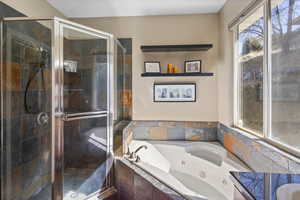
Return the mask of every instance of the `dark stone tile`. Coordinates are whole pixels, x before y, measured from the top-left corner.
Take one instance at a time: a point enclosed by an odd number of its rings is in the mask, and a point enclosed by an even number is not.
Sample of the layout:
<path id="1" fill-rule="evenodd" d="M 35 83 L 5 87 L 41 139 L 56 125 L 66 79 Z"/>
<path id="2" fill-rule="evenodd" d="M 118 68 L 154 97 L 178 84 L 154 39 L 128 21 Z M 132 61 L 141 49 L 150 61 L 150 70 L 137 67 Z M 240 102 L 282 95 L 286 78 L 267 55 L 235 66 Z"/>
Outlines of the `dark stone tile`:
<path id="1" fill-rule="evenodd" d="M 153 187 L 150 183 L 140 176 L 136 174 L 134 174 L 134 200 L 142 200 L 140 199 L 147 200 L 152 200 L 153 198 Z"/>
<path id="2" fill-rule="evenodd" d="M 23 139 L 24 140 L 25 140 L 31 137 L 36 136 L 39 134 L 37 120 L 37 115 L 30 114 L 26 114 L 22 116 L 21 127 L 21 131 Z M 45 129 L 44 130 L 45 132 Z"/>
<path id="3" fill-rule="evenodd" d="M 22 137 L 20 129 L 21 120 L 20 116 L 17 115 L 12 118 L 4 118 L 3 122 L 4 138 L 3 137 L 5 144 L 9 145 L 10 143 L 15 144 L 21 141 L 22 139 Z"/>
<path id="4" fill-rule="evenodd" d="M 123 199 L 118 199 L 118 194 L 115 194 L 107 198 L 104 199 L 106 200 L 121 200 Z"/>
<path id="5" fill-rule="evenodd" d="M 169 196 L 159 190 L 154 188 L 153 193 L 153 200 L 172 200 Z"/>
<path id="6" fill-rule="evenodd" d="M 35 194 L 29 199 L 32 200 L 51 200 L 52 198 L 52 185 L 50 184 L 48 184 L 42 188 L 41 187 L 41 191 L 40 191 L 36 194 Z"/>
<path id="7" fill-rule="evenodd" d="M 135 127 L 134 129 L 133 127 L 133 132 L 135 133 L 133 137 L 135 138 L 133 139 L 141 140 L 145 140 L 150 139 L 149 131 L 149 127 Z"/>
<path id="8" fill-rule="evenodd" d="M 10 162 L 11 163 L 13 168 L 14 168 L 20 165 L 22 161 L 21 155 L 22 149 L 22 138 L 20 128 L 20 117 L 18 116 L 19 117 L 10 118 L 6 118 L 2 121 L 4 134 L 3 133 L 4 153 L 7 157 L 6 158 L 6 162 Z"/>
<path id="9" fill-rule="evenodd" d="M 183 127 L 178 127 L 174 128 L 168 128 L 168 134 L 167 139 L 170 140 L 185 140 L 185 128 Z"/>
<path id="10" fill-rule="evenodd" d="M 51 139 L 51 134 L 47 135 L 45 135 L 41 137 L 41 147 L 40 158 L 39 156 L 40 161 L 41 175 L 46 175 L 51 173 Z"/>
<path id="11" fill-rule="evenodd" d="M 39 159 L 37 159 L 30 161 L 23 165 L 22 169 L 23 189 L 24 191 L 28 190 L 37 183 L 40 179 L 39 163 Z M 28 195 L 27 193 L 26 195 Z"/>
<path id="12" fill-rule="evenodd" d="M 118 191 L 118 195 L 119 199 L 126 200 L 134 200 L 134 173 L 132 169 L 130 169 L 118 160 L 116 161 L 115 170 L 116 186 Z"/>
<path id="13" fill-rule="evenodd" d="M 159 121 L 134 121 L 133 124 L 134 122 L 134 127 L 154 127 L 159 126 Z"/>
<path id="14" fill-rule="evenodd" d="M 18 116 L 23 113 L 24 113 L 24 109 L 23 105 L 24 105 L 22 93 L 18 91 L 6 91 L 5 93 L 4 91 L 3 103 L 5 106 L 3 110 L 3 113 L 6 118 L 12 118 Z"/>
<path id="15" fill-rule="evenodd" d="M 46 111 L 45 100 L 48 97 L 46 96 L 44 91 L 32 90 L 28 90 L 28 91 L 23 93 L 21 97 L 21 101 L 20 103 L 23 107 L 22 109 L 24 113 L 29 114 L 37 114 L 43 111 Z M 25 103 L 25 99 L 26 97 L 26 101 Z"/>
<path id="16" fill-rule="evenodd" d="M 40 149 L 40 143 L 39 138 L 35 137 L 36 138 L 29 139 L 23 142 L 22 145 L 22 159 L 23 163 L 25 163 L 33 160 L 38 158 Z"/>
<path id="17" fill-rule="evenodd" d="M 22 186 L 23 182 L 22 171 L 22 167 L 18 167 L 13 169 L 12 168 L 12 172 L 13 176 L 11 185 L 13 193 L 12 191 L 12 194 L 13 198 L 11 199 L 20 199 L 21 197 L 22 191 L 23 193 L 23 188 Z"/>

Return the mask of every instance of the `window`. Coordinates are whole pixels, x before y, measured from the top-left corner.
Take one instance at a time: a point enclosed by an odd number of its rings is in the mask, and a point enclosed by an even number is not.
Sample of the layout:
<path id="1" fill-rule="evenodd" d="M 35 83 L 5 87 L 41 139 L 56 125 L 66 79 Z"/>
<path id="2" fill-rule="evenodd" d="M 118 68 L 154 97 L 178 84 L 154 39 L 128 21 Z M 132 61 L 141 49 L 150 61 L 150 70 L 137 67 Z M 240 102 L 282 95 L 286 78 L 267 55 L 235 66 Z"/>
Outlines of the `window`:
<path id="1" fill-rule="evenodd" d="M 273 0 L 271 3 L 271 17 L 272 31 L 271 42 L 272 49 L 270 50 L 272 63 L 271 65 L 272 85 L 271 83 L 272 93 L 271 98 L 272 108 L 271 129 L 270 138 L 277 141 L 300 150 L 300 0 Z"/>
<path id="2" fill-rule="evenodd" d="M 263 137 L 267 140 L 277 144 L 286 149 L 298 154 L 300 151 L 300 50 L 300 0 L 262 0 L 262 4 L 254 8 L 236 27 L 235 78 L 236 97 L 235 114 L 235 125 L 240 128 L 244 129 Z"/>
<path id="3" fill-rule="evenodd" d="M 263 13 L 264 7 L 262 6 L 253 13 L 244 21 L 238 25 L 238 56 L 238 69 L 239 73 L 238 80 L 239 84 L 238 85 L 239 94 L 238 98 L 239 106 L 238 110 L 239 110 L 238 120 L 237 122 L 239 127 L 261 135 L 263 131 L 263 74 L 264 52 L 264 20 Z"/>

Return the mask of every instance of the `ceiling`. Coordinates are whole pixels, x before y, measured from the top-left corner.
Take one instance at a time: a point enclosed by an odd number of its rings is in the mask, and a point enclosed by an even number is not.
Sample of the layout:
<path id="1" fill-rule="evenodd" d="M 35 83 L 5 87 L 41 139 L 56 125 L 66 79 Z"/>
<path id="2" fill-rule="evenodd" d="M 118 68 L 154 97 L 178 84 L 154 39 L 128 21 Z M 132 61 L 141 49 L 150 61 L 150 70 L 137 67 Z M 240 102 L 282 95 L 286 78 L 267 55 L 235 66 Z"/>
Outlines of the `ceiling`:
<path id="1" fill-rule="evenodd" d="M 100 17 L 127 16 L 138 16 L 161 15 L 191 14 L 206 13 L 215 13 L 219 11 L 223 6 L 227 0 L 46 0 L 53 6 L 60 11 L 66 16 L 72 18 Z"/>

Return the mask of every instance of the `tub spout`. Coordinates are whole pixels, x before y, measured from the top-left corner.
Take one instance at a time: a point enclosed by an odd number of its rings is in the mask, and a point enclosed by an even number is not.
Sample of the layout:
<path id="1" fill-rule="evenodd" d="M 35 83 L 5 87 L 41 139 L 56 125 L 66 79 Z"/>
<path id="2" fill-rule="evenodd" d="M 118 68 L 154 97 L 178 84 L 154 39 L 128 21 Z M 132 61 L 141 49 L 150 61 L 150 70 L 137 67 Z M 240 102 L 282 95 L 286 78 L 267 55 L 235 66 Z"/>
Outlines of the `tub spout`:
<path id="1" fill-rule="evenodd" d="M 145 145 L 143 145 L 139 147 L 134 151 L 134 155 L 135 154 L 141 150 L 143 148 L 147 149 L 147 146 Z"/>
<path id="2" fill-rule="evenodd" d="M 136 154 L 138 153 L 136 152 L 138 152 L 142 149 L 144 148 L 147 149 L 147 146 L 145 145 L 143 145 L 139 147 L 133 152 L 129 152 L 129 151 L 128 149 L 128 154 L 127 154 L 129 159 L 132 160 L 134 160 L 138 162 L 140 159 Z"/>

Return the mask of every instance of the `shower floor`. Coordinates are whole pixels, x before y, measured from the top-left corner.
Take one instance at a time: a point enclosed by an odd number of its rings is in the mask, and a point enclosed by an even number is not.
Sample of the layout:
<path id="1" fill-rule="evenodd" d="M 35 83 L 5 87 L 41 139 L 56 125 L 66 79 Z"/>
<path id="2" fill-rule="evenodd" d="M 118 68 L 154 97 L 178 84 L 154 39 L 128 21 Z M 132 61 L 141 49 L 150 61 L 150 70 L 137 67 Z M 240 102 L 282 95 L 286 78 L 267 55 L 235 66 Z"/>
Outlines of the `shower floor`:
<path id="1" fill-rule="evenodd" d="M 100 170 L 91 169 L 73 168 L 66 168 L 64 171 L 64 186 L 63 188 L 64 200 L 80 200 L 85 199 L 92 194 L 99 191 L 100 186 L 106 184 L 102 182 L 101 181 L 101 177 L 99 174 Z"/>
<path id="2" fill-rule="evenodd" d="M 70 168 L 66 168 L 64 171 L 64 181 L 63 192 L 64 196 L 63 199 L 66 200 L 81 200 L 85 199 L 95 191 L 97 191 L 99 187 L 99 181 L 100 177 L 99 176 L 95 176 L 95 169 Z M 29 199 L 31 200 L 51 200 L 51 196 L 52 191 L 51 189 L 51 185 L 49 185 L 46 187 L 36 195 L 33 197 Z M 89 200 L 98 200 L 97 195 L 93 196 L 95 197 L 90 197 Z"/>
<path id="3" fill-rule="evenodd" d="M 64 200 L 72 200 L 76 199 L 77 200 L 86 198 L 90 193 L 86 190 L 89 189 L 85 187 L 86 183 L 95 170 L 93 169 L 84 169 L 72 168 L 68 168 L 64 170 L 64 186 L 63 188 Z"/>

